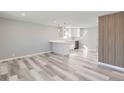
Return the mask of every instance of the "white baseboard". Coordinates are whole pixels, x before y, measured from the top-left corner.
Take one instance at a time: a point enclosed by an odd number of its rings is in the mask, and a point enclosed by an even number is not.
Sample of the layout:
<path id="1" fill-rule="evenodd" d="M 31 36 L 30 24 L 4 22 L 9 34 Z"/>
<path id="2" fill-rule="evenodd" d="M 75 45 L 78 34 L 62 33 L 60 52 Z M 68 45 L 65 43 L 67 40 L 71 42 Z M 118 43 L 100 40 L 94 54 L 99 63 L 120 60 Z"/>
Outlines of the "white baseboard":
<path id="1" fill-rule="evenodd" d="M 108 64 L 100 62 L 97 63 L 99 64 L 110 68 L 114 68 L 115 70 L 124 72 L 124 68 L 122 67 L 120 67 Z"/>
<path id="2" fill-rule="evenodd" d="M 4 59 L 0 60 L 0 62 L 2 62 L 12 60 L 21 58 L 30 57 L 42 54 L 52 52 L 50 51 L 46 51 L 48 52 L 43 52 L 31 54 L 26 55 L 22 56 L 15 57 Z"/>

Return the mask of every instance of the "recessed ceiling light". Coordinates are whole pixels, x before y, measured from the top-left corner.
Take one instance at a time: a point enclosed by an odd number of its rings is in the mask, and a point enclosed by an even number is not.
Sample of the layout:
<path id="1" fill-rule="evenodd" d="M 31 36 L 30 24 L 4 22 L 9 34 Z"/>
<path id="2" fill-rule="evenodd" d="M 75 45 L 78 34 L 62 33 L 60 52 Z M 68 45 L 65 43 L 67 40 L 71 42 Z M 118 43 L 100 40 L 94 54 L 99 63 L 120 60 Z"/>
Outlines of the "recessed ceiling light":
<path id="1" fill-rule="evenodd" d="M 26 14 L 25 13 L 21 13 L 22 16 L 26 16 Z"/>
<path id="2" fill-rule="evenodd" d="M 53 21 L 53 23 L 58 23 L 55 21 Z"/>

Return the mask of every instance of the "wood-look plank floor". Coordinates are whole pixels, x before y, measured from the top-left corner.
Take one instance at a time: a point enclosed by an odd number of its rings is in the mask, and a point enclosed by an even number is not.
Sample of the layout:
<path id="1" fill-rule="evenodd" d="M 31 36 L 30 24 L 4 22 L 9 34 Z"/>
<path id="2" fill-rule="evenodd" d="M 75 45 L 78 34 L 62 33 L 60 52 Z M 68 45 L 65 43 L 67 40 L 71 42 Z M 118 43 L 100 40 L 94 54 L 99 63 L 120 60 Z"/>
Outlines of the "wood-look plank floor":
<path id="1" fill-rule="evenodd" d="M 120 81 L 124 80 L 124 72 L 120 71 L 115 70 L 117 69 L 107 67 L 102 65 L 98 64 L 97 58 L 97 53 L 92 51 L 88 52 L 87 54 L 84 52 L 80 50 L 81 51 L 72 52 L 69 57 L 67 57 L 55 54 L 56 53 L 47 53 L 40 55 L 29 57 L 22 58 L 14 60 L 7 61 L 0 63 L 0 80 L 3 81 L 45 81 L 73 81 L 89 81 L 93 80 L 100 81 Z"/>

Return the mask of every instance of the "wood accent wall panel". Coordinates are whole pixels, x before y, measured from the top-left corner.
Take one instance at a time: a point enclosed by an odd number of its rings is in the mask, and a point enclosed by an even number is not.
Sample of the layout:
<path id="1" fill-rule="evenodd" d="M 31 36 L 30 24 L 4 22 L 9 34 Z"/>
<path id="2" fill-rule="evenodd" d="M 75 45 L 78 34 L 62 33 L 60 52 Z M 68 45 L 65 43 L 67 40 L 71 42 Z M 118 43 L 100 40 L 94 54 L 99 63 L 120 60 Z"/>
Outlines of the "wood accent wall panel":
<path id="1" fill-rule="evenodd" d="M 115 27 L 114 29 L 115 25 L 114 19 L 115 19 L 114 15 L 109 15 L 107 21 L 107 28 L 106 28 L 108 33 L 107 34 L 105 38 L 107 38 L 106 41 L 107 42 L 108 40 L 107 46 L 109 46 L 105 48 L 107 48 L 106 54 L 108 54 L 106 57 L 108 58 L 107 62 L 108 60 L 108 64 L 116 65 L 115 64 Z"/>
<path id="2" fill-rule="evenodd" d="M 116 38 L 115 42 L 116 42 L 115 46 L 116 48 L 116 52 L 115 57 L 116 57 L 115 61 L 115 65 L 122 67 L 124 67 L 124 11 L 123 13 L 115 14 L 115 19 L 116 23 L 115 27 L 116 33 Z"/>
<path id="3" fill-rule="evenodd" d="M 105 62 L 103 61 L 104 55 L 103 57 L 104 54 L 102 53 L 105 53 L 101 51 L 105 51 L 103 49 L 104 41 L 103 43 L 104 38 L 103 40 L 104 30 L 103 32 L 104 28 L 104 18 L 103 17 L 99 17 L 99 33 L 98 31 L 99 36 L 98 37 L 99 42 L 98 46 L 99 44 L 98 50 L 98 54 L 99 54 L 98 58 L 99 62 Z"/>
<path id="4" fill-rule="evenodd" d="M 109 14 L 111 15 L 100 16 L 99 19 L 99 50 L 98 48 L 99 54 L 99 62 L 101 62 L 109 64 L 118 66 L 123 67 L 124 67 L 124 12 L 118 12 L 120 13 Z"/>

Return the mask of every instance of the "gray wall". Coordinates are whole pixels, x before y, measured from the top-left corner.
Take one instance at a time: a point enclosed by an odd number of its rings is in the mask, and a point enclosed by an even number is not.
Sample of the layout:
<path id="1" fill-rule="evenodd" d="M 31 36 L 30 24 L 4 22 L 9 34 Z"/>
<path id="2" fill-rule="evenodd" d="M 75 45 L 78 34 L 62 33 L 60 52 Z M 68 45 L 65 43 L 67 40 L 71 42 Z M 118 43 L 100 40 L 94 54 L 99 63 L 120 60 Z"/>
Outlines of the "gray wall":
<path id="1" fill-rule="evenodd" d="M 86 29 L 81 28 L 80 30 L 81 36 L 81 40 L 80 41 L 82 45 L 84 44 L 85 45 L 89 48 L 87 49 L 93 49 L 97 50 L 98 48 L 98 27 L 92 27 L 90 28 L 84 28 Z M 86 32 L 84 36 L 83 37 L 84 32 Z"/>
<path id="2" fill-rule="evenodd" d="M 56 27 L 49 26 L 36 24 L 25 22 L 13 20 L 11 20 L 0 18 L 0 59 L 1 59 L 11 58 L 14 52 L 15 54 L 15 56 L 24 56 L 24 55 L 36 53 L 41 52 L 50 51 L 50 49 L 48 41 L 52 39 L 57 39 L 58 37 L 58 32 Z"/>

